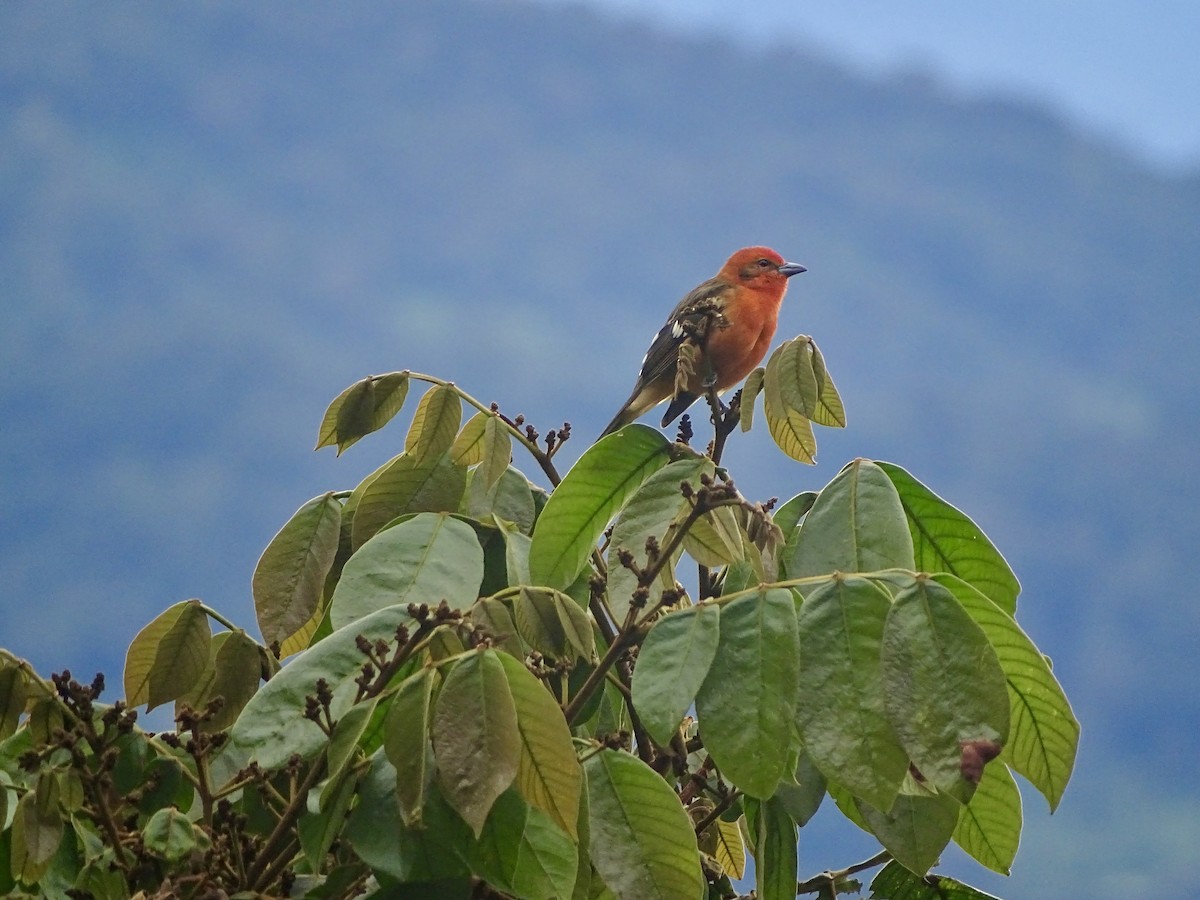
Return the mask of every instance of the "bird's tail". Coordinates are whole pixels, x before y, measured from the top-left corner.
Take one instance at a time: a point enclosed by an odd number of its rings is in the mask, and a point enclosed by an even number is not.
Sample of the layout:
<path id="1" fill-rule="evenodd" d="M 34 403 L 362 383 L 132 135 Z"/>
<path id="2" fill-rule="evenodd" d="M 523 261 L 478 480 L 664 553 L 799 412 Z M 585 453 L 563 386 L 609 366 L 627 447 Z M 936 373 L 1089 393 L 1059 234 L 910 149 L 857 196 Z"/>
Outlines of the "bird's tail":
<path id="1" fill-rule="evenodd" d="M 632 422 L 638 417 L 639 413 L 634 410 L 629 404 L 622 408 L 599 436 L 598 440 L 605 437 Z"/>

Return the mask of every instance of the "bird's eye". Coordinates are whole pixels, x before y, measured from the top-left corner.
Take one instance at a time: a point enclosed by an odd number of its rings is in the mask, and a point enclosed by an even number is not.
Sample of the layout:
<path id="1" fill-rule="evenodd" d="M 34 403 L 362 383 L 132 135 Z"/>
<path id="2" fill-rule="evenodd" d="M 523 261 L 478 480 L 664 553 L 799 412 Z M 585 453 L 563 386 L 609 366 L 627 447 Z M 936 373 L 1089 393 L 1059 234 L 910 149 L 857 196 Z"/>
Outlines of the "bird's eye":
<path id="1" fill-rule="evenodd" d="M 758 262 L 759 268 L 766 268 L 770 267 L 774 265 L 771 260 L 765 258 L 761 258 Z"/>

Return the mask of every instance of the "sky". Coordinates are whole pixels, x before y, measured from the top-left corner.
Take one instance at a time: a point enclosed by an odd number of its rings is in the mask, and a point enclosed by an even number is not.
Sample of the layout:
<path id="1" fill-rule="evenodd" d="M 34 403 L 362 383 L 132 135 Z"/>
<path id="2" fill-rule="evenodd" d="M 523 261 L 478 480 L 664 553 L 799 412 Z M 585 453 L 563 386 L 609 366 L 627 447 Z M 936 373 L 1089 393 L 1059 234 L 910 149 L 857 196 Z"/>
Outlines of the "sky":
<path id="1" fill-rule="evenodd" d="M 549 3 L 578 3 L 656 19 L 674 28 L 735 33 L 756 42 L 764 40 L 820 49 L 833 60 L 883 75 L 899 70 L 926 73 L 967 94 L 996 94 L 1034 99 L 1067 114 L 1078 126 L 1108 138 L 1158 170 L 1171 174 L 1200 171 L 1200 3 L 1188 0 L 1008 0 L 1004 4 L 938 0 L 842 0 L 818 3 L 804 0 L 696 0 L 542 0 Z"/>

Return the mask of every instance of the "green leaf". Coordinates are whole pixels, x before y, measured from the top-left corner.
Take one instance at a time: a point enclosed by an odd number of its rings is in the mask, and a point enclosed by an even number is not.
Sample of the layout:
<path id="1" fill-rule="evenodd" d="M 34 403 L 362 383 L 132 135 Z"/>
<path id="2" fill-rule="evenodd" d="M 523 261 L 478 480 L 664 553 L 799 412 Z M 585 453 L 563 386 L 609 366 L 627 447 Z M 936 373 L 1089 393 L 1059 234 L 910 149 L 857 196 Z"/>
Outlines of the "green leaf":
<path id="1" fill-rule="evenodd" d="M 693 825 L 674 792 L 661 777 L 633 755 L 604 748 L 585 762 L 590 819 L 590 854 L 595 868 L 605 883 L 620 900 L 699 900 L 706 892 Z"/>
<path id="2" fill-rule="evenodd" d="M 438 696 L 432 722 L 432 739 L 437 765 L 437 780 L 448 802 L 478 837 L 495 800 L 516 778 L 520 763 L 522 743 L 513 699 L 501 660 L 495 650 L 485 650 L 464 656 L 451 669 Z"/>
<path id="3" fill-rule="evenodd" d="M 808 595 L 798 611 L 800 659 L 797 725 L 807 753 L 825 776 L 847 788 L 879 809 L 890 810 L 908 767 L 908 758 L 886 715 L 880 656 L 884 627 L 891 605 L 889 596 L 880 587 L 865 579 L 836 577 Z"/>
<path id="4" fill-rule="evenodd" d="M 403 681 L 392 699 L 384 724 L 384 752 L 396 771 L 396 793 L 400 812 L 405 824 L 411 827 L 420 827 L 425 797 L 432 778 L 432 748 L 430 734 L 433 694 L 437 681 L 436 669 L 422 667 L 414 675 Z"/>
<path id="5" fill-rule="evenodd" d="M 329 785 L 326 789 L 336 788 L 349 768 L 362 758 L 359 748 L 364 736 L 370 729 L 372 717 L 379 702 L 378 697 L 373 697 L 354 704 L 340 717 L 336 720 L 327 751 L 327 767 L 329 775 Z"/>
<path id="6" fill-rule="evenodd" d="M 818 387 L 818 403 L 812 414 L 811 418 L 819 424 L 831 427 L 845 427 L 847 423 L 844 408 L 839 394 L 829 374 L 822 353 L 810 337 L 808 340 L 812 354 L 812 367 Z"/>
<path id="7" fill-rule="evenodd" d="M 739 424 L 742 432 L 748 432 L 752 426 L 755 403 L 758 394 L 762 392 L 765 373 L 764 367 L 758 367 L 750 373 L 743 385 L 739 411 Z"/>
<path id="8" fill-rule="evenodd" d="M 338 629 L 386 606 L 426 603 L 432 608 L 444 599 L 453 609 L 465 610 L 476 600 L 483 577 L 483 553 L 474 530 L 470 525 L 444 513 L 424 513 L 375 535 L 346 564 L 331 601 L 330 619 L 334 628 Z"/>
<path id="9" fill-rule="evenodd" d="M 141 833 L 146 849 L 151 853 L 170 862 L 177 862 L 190 854 L 198 845 L 196 832 L 187 816 L 173 807 L 157 810 L 148 820 Z"/>
<path id="10" fill-rule="evenodd" d="M 939 875 L 919 876 L 893 861 L 883 868 L 873 880 L 871 886 L 871 900 L 998 900 L 998 898 L 962 883 L 954 879 Z"/>
<path id="11" fill-rule="evenodd" d="M 408 372 L 394 372 L 380 376 L 370 376 L 345 389 L 328 407 L 321 424 L 316 449 L 336 444 L 338 455 L 366 435 L 383 427 L 401 409 L 408 390 Z"/>
<path id="12" fill-rule="evenodd" d="M 513 604 L 513 614 L 519 634 L 531 648 L 556 659 L 592 661 L 595 657 L 595 640 L 591 625 L 586 613 L 575 600 L 562 592 L 544 588 L 522 587 Z"/>
<path id="13" fill-rule="evenodd" d="M 479 599 L 471 609 L 471 621 L 490 635 L 494 646 L 519 659 L 524 659 L 529 651 L 520 636 L 515 623 L 507 605 L 502 601 L 492 597 L 485 597 Z"/>
<path id="14" fill-rule="evenodd" d="M 961 809 L 953 838 L 966 852 L 987 868 L 1005 875 L 1009 874 L 1019 843 L 1022 825 L 1021 797 L 1014 779 L 1006 766 L 998 764 L 988 766 L 968 805 Z"/>
<path id="15" fill-rule="evenodd" d="M 355 681 L 367 659 L 357 645 L 359 635 L 371 642 L 378 640 L 395 641 L 398 625 L 412 627 L 413 623 L 404 606 L 391 606 L 342 627 L 286 665 L 252 697 L 231 729 L 229 745 L 221 758 L 228 758 L 234 773 L 252 759 L 267 769 L 282 767 L 293 753 L 308 760 L 327 744 L 327 736 L 316 724 L 304 717 L 305 697 L 314 694 L 318 679 L 324 679 L 332 691 L 331 715 L 336 719 L 345 714 L 352 704 L 357 688 Z"/>
<path id="16" fill-rule="evenodd" d="M 472 844 L 470 830 L 450 808 L 435 787 L 430 790 L 420 829 L 405 827 L 396 802 L 397 787 L 395 770 L 380 751 L 372 757 L 370 768 L 358 786 L 359 802 L 351 812 L 344 834 L 355 854 L 374 870 L 402 882 L 427 882 L 470 874 L 466 859 Z"/>
<path id="17" fill-rule="evenodd" d="M 428 390 L 419 403 L 405 441 L 405 453 L 419 464 L 447 455 L 455 441 L 462 415 L 462 404 L 456 389 L 449 385 L 435 385 Z"/>
<path id="18" fill-rule="evenodd" d="M 618 624 L 623 622 L 628 612 L 632 595 L 637 586 L 637 576 L 618 562 L 618 553 L 623 550 L 631 552 L 636 565 L 643 568 L 647 563 L 646 540 L 652 537 L 662 542 L 670 528 L 689 507 L 680 490 L 682 483 L 687 483 L 698 489 L 701 475 L 710 475 L 716 470 L 711 461 L 703 457 L 687 457 L 668 464 L 645 479 L 628 500 L 615 523 L 607 552 L 608 575 L 607 590 L 609 606 Z M 673 566 L 665 566 L 659 580 L 652 588 L 651 605 L 659 601 L 662 589 L 674 586 Z"/>
<path id="19" fill-rule="evenodd" d="M 761 900 L 794 900 L 797 894 L 797 876 L 798 864 L 796 827 L 780 800 L 773 798 L 759 804 L 758 811 L 758 826 L 756 830 L 756 893 Z"/>
<path id="20" fill-rule="evenodd" d="M 780 783 L 774 796 L 783 804 L 788 814 L 795 823 L 802 827 L 814 816 L 826 795 L 827 781 L 806 752 L 802 751 L 799 755 L 795 769 L 791 780 L 786 779 Z"/>
<path id="21" fill-rule="evenodd" d="M 130 707 L 145 704 L 150 709 L 183 695 L 202 675 L 208 660 L 211 632 L 207 616 L 198 600 L 188 600 L 171 606 L 140 631 L 133 641 L 127 653 L 124 682 L 127 703 Z"/>
<path id="22" fill-rule="evenodd" d="M 915 570 L 932 573 L 945 572 L 955 575 L 980 590 L 1011 616 L 1015 611 L 1020 584 L 1007 562 L 983 532 L 971 519 L 930 490 L 902 468 L 891 463 L 879 462 L 879 466 L 895 486 L 907 518 L 914 546 Z"/>
<path id="23" fill-rule="evenodd" d="M 575 843 L 540 810 L 525 803 L 516 791 L 508 790 L 498 798 L 479 838 L 469 854 L 472 869 L 489 884 L 516 897 L 569 898 L 574 890 L 578 860 L 578 850 Z"/>
<path id="24" fill-rule="evenodd" d="M 475 478 L 480 478 L 489 491 L 495 487 L 507 470 L 512 459 L 511 438 L 505 424 L 496 416 L 491 416 L 486 423 L 483 444 L 483 454 L 475 474 Z"/>
<path id="25" fill-rule="evenodd" d="M 670 443 L 659 431 L 644 425 L 634 424 L 604 438 L 588 449 L 566 475 L 551 496 L 535 525 L 529 560 L 531 580 L 536 584 L 562 590 L 575 581 L 608 523 L 625 502 L 651 474 L 668 464 Z"/>
<path id="26" fill-rule="evenodd" d="M 731 507 L 723 506 L 705 513 L 694 522 L 685 535 L 683 545 L 688 554 L 701 565 L 714 568 L 742 560 L 746 555 L 743 547 L 742 534 L 739 528 L 735 512 Z"/>
<path id="27" fill-rule="evenodd" d="M 1045 658 L 1004 609 L 967 583 L 951 575 L 937 575 L 933 579 L 951 591 L 976 623 L 980 625 L 996 653 L 1007 682 L 1010 705 L 1010 730 L 1002 757 L 1046 797 L 1052 811 L 1056 809 L 1072 772 L 1080 735 L 1080 726 L 1063 691 Z"/>
<path id="28" fill-rule="evenodd" d="M 341 835 L 350 806 L 356 795 L 358 784 L 358 779 L 351 774 L 347 777 L 331 778 L 322 792 L 323 797 L 328 794 L 326 802 L 314 804 L 311 793 L 306 811 L 297 824 L 296 831 L 305 857 L 313 871 L 321 871 L 326 868 L 326 857 L 332 845 Z"/>
<path id="29" fill-rule="evenodd" d="M 815 464 L 816 444 L 810 419 L 799 408 L 803 402 L 800 395 L 801 385 L 783 378 L 776 359 L 785 346 L 781 346 L 769 360 L 764 379 L 764 410 L 769 432 L 781 450 L 791 458 L 806 464 Z"/>
<path id="30" fill-rule="evenodd" d="M 787 577 L 794 578 L 821 575 L 837 571 L 845 573 L 870 572 L 893 568 L 912 570 L 914 566 L 912 540 L 903 508 L 895 488 L 881 468 L 870 461 L 859 459 L 848 464 L 820 493 L 805 517 L 793 546 L 788 547 L 782 557 Z"/>
<path id="31" fill-rule="evenodd" d="M 952 796 L 944 794 L 929 794 L 918 796 L 901 793 L 897 798 L 890 812 L 883 813 L 861 800 L 855 800 L 860 812 L 874 834 L 899 863 L 912 872 L 923 875 L 935 864 L 955 829 L 961 807 Z"/>
<path id="32" fill-rule="evenodd" d="M 4 740 L 15 733 L 21 716 L 25 709 L 28 693 L 24 673 L 17 665 L 6 665 L 0 668 L 0 740 Z M 0 816 L 0 824 L 4 820 Z"/>
<path id="33" fill-rule="evenodd" d="M 477 412 L 463 427 L 455 439 L 449 451 L 450 458 L 453 463 L 464 468 L 476 465 L 484 458 L 484 437 L 488 421 L 496 418 L 494 414 L 485 412 Z"/>
<path id="34" fill-rule="evenodd" d="M 660 745 L 667 745 L 678 730 L 681 721 L 696 698 L 717 652 L 720 629 L 720 607 L 714 604 L 702 604 L 667 614 L 653 624 L 639 651 L 632 681 L 633 702 L 643 725 L 652 738 Z"/>
<path id="35" fill-rule="evenodd" d="M 317 611 L 326 579 L 337 553 L 343 506 L 329 492 L 304 504 L 272 539 L 260 558 L 253 574 L 252 589 L 259 628 L 267 644 L 277 641 L 281 643 L 301 630 Z"/>
<path id="36" fill-rule="evenodd" d="M 63 839 L 64 829 L 62 816 L 59 810 L 57 779 L 44 775 L 38 779 L 35 790 L 25 793 L 17 803 L 11 827 L 11 873 L 25 884 L 36 884 L 49 867 Z"/>
<path id="37" fill-rule="evenodd" d="M 729 601 L 720 612 L 720 632 L 716 655 L 695 701 L 701 734 L 706 748 L 726 779 L 752 797 L 770 798 L 786 771 L 791 750 L 797 695 L 798 645 L 795 607 L 789 590 L 771 589 Z"/>
<path id="38" fill-rule="evenodd" d="M 516 712 L 520 746 L 520 758 L 515 786 L 527 803 L 544 813 L 571 838 L 576 838 L 582 782 L 582 770 L 576 756 L 570 732 L 561 709 L 548 691 L 528 670 L 522 661 L 506 654 L 497 654 L 503 667 Z"/>
<path id="39" fill-rule="evenodd" d="M 352 547 L 356 550 L 394 519 L 407 513 L 451 513 L 457 511 L 466 488 L 466 471 L 453 464 L 447 455 L 418 456 L 404 453 L 387 464 L 365 488 L 354 511 L 352 526 Z"/>
<path id="40" fill-rule="evenodd" d="M 474 477 L 478 474 L 473 472 L 460 508 L 467 516 L 480 521 L 487 521 L 490 517 L 510 523 L 523 535 L 528 535 L 533 527 L 536 514 L 536 504 L 532 487 L 527 478 L 510 465 L 501 475 L 496 484 L 490 488 L 486 487 L 485 479 Z"/>
<path id="41" fill-rule="evenodd" d="M 963 742 L 984 741 L 1004 745 L 1009 732 L 1009 703 L 1004 673 L 988 638 L 947 587 L 920 576 L 897 594 L 886 621 L 882 649 L 883 681 L 887 693 L 886 706 L 889 719 L 910 758 L 927 782 L 965 803 L 975 786 L 963 775 Z"/>
<path id="42" fill-rule="evenodd" d="M 736 821 L 728 821 L 719 817 L 710 827 L 715 833 L 715 845 L 713 856 L 725 875 L 738 881 L 745 876 L 746 853 L 741 831 Z"/>
<path id="43" fill-rule="evenodd" d="M 227 728 L 232 724 L 258 688 L 262 671 L 262 649 L 243 632 L 239 630 L 234 632 L 222 632 L 212 637 L 209 649 L 209 658 L 203 672 L 190 689 L 176 700 L 176 714 L 186 704 L 201 713 L 214 698 L 223 697 L 223 705 L 214 715 L 201 723 L 201 730 L 211 733 Z"/>

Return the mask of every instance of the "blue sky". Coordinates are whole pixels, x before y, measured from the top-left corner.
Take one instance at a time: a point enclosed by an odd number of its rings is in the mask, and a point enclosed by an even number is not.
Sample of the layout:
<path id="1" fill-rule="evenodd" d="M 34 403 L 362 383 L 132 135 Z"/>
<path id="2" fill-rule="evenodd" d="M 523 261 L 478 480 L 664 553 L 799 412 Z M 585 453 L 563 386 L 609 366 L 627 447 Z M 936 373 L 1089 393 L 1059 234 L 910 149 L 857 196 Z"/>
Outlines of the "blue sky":
<path id="1" fill-rule="evenodd" d="M 833 60 L 883 74 L 899 69 L 933 74 L 950 89 L 972 94 L 998 94 L 1031 98 L 1061 110 L 1082 127 L 1105 136 L 1167 173 L 1200 169 L 1200 5 L 1190 0 L 1052 0 L 1010 0 L 1002 4 L 916 0 L 899 4 L 885 0 L 843 0 L 820 3 L 803 0 L 683 0 L 543 0 L 552 3 L 580 3 L 653 18 L 677 28 L 727 32 L 753 40 L 820 48 Z"/>

